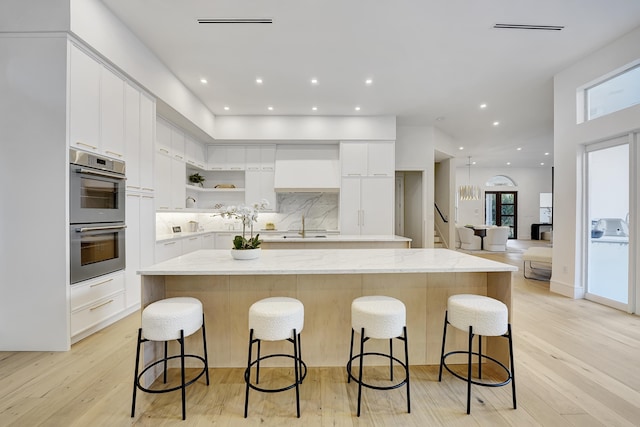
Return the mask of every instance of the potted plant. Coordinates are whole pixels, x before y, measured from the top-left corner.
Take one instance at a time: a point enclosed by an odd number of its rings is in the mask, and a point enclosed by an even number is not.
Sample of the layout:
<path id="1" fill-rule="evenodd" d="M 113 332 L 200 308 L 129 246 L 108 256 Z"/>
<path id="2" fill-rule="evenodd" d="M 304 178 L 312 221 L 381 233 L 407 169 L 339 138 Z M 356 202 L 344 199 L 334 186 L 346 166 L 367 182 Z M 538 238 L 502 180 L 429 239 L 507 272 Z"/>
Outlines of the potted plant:
<path id="1" fill-rule="evenodd" d="M 194 184 L 199 185 L 201 186 L 199 187 L 203 187 L 203 183 L 205 180 L 205 178 L 198 173 L 195 173 L 189 176 L 189 181 Z"/>
<path id="2" fill-rule="evenodd" d="M 234 259 L 253 259 L 259 257 L 260 253 L 260 245 L 262 242 L 259 238 L 259 234 L 253 235 L 253 223 L 257 221 L 257 217 L 260 210 L 268 206 L 268 201 L 263 200 L 259 203 L 255 203 L 251 206 L 230 206 L 226 208 L 220 213 L 212 216 L 221 216 L 224 218 L 229 218 L 240 219 L 242 222 L 242 235 L 238 235 L 234 237 L 231 253 Z M 247 227 L 249 230 L 249 235 L 247 238 Z"/>

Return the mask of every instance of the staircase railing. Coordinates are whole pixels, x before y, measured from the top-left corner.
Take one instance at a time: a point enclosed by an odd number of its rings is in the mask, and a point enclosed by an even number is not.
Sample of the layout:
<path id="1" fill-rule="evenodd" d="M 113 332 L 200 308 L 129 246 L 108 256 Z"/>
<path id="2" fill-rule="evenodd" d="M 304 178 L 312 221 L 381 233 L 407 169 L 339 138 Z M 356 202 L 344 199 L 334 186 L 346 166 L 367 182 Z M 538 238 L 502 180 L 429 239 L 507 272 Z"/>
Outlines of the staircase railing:
<path id="1" fill-rule="evenodd" d="M 436 203 L 434 203 L 435 208 L 439 215 L 443 221 L 444 223 L 448 223 L 448 219 L 443 215 Z"/>

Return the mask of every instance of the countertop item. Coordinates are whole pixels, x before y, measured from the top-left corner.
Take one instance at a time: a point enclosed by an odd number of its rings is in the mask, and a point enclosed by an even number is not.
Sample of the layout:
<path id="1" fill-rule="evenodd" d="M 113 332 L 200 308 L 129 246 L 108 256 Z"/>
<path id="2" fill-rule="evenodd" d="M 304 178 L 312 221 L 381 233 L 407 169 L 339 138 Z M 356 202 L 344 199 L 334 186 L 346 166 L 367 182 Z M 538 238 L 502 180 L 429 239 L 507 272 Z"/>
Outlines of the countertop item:
<path id="1" fill-rule="evenodd" d="M 153 265 L 137 272 L 143 275 L 267 275 L 290 274 L 354 274 L 377 273 L 426 273 L 449 272 L 506 272 L 517 271 L 517 267 L 446 249 L 346 249 L 338 251 L 328 249 L 286 250 L 263 250 L 260 258 L 252 261 L 238 261 L 233 259 L 227 249 L 217 250 L 200 250 Z"/>

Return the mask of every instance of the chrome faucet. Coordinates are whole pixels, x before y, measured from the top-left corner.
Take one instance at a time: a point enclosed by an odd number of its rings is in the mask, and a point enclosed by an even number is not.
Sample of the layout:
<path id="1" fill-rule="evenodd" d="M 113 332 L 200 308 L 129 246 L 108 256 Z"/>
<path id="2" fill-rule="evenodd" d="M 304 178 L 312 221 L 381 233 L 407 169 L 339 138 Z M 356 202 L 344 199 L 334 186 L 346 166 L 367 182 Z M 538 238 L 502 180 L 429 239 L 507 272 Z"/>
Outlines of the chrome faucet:
<path id="1" fill-rule="evenodd" d="M 302 222 L 302 226 L 301 231 L 297 234 L 300 234 L 303 238 L 306 237 L 305 234 L 305 220 L 304 215 L 302 215 L 301 222 Z"/>

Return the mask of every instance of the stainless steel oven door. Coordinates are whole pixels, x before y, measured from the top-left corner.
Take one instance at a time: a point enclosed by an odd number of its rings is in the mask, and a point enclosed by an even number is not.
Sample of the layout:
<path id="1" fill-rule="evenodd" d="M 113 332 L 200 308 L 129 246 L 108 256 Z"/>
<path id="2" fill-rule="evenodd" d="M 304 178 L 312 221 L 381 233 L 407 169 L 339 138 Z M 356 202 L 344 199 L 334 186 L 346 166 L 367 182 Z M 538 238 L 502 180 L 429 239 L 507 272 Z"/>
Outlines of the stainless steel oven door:
<path id="1" fill-rule="evenodd" d="M 122 222 L 112 224 L 74 224 L 70 225 L 70 279 L 71 284 L 120 270 L 125 269 L 125 233 L 126 225 Z"/>
<path id="2" fill-rule="evenodd" d="M 71 163 L 70 168 L 70 223 L 77 224 L 84 223 L 125 222 L 125 177 L 117 173 L 96 169 Z"/>

